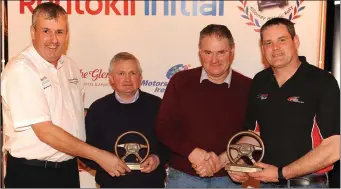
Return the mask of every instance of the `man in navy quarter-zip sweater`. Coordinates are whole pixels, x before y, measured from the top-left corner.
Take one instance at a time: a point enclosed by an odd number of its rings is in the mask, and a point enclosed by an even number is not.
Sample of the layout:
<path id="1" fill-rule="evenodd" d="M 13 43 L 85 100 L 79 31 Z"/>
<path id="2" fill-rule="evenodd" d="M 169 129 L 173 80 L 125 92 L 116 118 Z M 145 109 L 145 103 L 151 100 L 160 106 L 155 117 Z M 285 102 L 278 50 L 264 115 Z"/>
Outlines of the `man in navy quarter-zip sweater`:
<path id="1" fill-rule="evenodd" d="M 122 52 L 115 55 L 111 61 L 109 70 L 110 80 L 115 92 L 95 101 L 90 107 L 86 116 L 86 142 L 99 148 L 114 153 L 114 149 L 115 143 L 119 136 L 128 131 L 136 131 L 141 133 L 148 139 L 150 146 L 150 154 L 146 160 L 141 164 L 142 170 L 127 170 L 122 166 L 122 161 L 119 157 L 113 162 L 113 166 L 118 168 L 114 177 L 110 176 L 107 172 L 100 168 L 97 163 L 85 159 L 81 159 L 84 163 L 93 169 L 97 170 L 95 178 L 96 182 L 103 188 L 163 188 L 166 175 L 165 169 L 165 165 L 167 157 L 167 149 L 159 143 L 155 135 L 155 123 L 161 101 L 159 97 L 144 92 L 139 89 L 142 78 L 142 71 L 138 59 L 130 53 Z M 135 142 L 142 144 L 146 143 L 140 136 L 128 134 L 122 137 L 122 141 Z M 131 155 L 126 158 L 127 162 L 132 161 L 130 158 L 135 157 Z"/>

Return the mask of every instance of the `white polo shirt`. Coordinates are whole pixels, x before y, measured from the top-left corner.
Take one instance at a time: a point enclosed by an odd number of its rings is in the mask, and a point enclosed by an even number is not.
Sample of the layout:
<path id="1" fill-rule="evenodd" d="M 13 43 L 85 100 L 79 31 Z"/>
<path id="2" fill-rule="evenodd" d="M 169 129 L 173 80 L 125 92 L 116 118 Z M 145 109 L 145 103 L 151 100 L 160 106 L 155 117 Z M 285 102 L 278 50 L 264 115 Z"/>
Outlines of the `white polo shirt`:
<path id="1" fill-rule="evenodd" d="M 8 151 L 12 156 L 20 158 L 45 160 L 59 162 L 71 159 L 74 157 L 58 151 L 46 144 L 40 141 L 31 128 L 32 124 L 49 121 L 81 140 L 85 142 L 84 106 L 83 101 L 84 89 L 80 72 L 73 61 L 65 56 L 61 57 L 56 68 L 41 57 L 32 45 L 11 60 L 6 66 L 2 74 L 1 91 L 3 105 L 4 133 L 8 139 L 4 145 L 4 149 Z"/>

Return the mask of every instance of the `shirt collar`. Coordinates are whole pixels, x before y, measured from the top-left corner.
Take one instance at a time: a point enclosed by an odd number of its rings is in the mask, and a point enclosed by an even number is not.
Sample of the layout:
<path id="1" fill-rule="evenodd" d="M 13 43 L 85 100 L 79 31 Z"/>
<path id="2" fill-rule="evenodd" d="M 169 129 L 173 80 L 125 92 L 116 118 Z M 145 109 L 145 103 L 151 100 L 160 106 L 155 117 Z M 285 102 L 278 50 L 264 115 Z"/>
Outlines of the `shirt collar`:
<path id="1" fill-rule="evenodd" d="M 115 92 L 115 98 L 122 104 L 130 104 L 136 102 L 136 101 L 139 97 L 139 90 L 137 90 L 134 96 L 130 102 L 126 102 L 118 95 L 119 94 Z"/>
<path id="2" fill-rule="evenodd" d="M 232 74 L 232 67 L 231 69 L 230 67 L 229 72 L 223 83 L 227 83 L 228 84 L 228 88 L 230 88 L 231 84 Z M 203 67 L 202 66 L 202 71 L 200 79 L 200 83 L 202 83 L 203 80 L 208 79 L 209 79 L 207 73 Z"/>

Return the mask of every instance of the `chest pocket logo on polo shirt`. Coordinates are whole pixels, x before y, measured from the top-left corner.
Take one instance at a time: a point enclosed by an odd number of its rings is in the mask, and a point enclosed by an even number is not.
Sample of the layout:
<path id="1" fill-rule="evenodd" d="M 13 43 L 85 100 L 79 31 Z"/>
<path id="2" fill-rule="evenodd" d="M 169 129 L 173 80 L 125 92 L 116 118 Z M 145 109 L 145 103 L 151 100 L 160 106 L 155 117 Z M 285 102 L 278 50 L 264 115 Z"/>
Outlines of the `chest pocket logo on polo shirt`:
<path id="1" fill-rule="evenodd" d="M 261 100 L 266 100 L 268 96 L 268 94 L 259 94 L 258 93 L 257 98 Z"/>
<path id="2" fill-rule="evenodd" d="M 77 85 L 79 81 L 77 80 L 79 79 L 76 78 L 72 79 L 68 79 L 69 83 L 72 83 Z"/>
<path id="3" fill-rule="evenodd" d="M 44 90 L 50 87 L 52 87 L 50 80 L 47 80 L 49 79 L 45 76 L 40 79 L 42 83 L 43 88 Z"/>
<path id="4" fill-rule="evenodd" d="M 303 103 L 305 102 L 301 101 L 299 96 L 293 96 L 286 99 L 290 102 L 297 103 Z"/>

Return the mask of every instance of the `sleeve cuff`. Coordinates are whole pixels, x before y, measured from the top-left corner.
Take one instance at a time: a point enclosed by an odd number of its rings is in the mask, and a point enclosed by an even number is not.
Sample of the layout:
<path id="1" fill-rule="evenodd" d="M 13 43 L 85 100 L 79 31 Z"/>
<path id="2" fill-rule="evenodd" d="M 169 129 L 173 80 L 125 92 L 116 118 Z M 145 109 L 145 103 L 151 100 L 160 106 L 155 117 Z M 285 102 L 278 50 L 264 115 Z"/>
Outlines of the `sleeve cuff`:
<path id="1" fill-rule="evenodd" d="M 48 116 L 40 116 L 42 117 L 38 117 L 33 119 L 22 121 L 14 122 L 14 130 L 18 132 L 19 131 L 23 131 L 28 129 L 32 126 L 31 125 L 38 123 L 47 121 L 51 121 L 50 117 Z"/>

